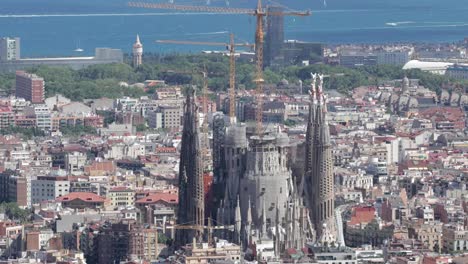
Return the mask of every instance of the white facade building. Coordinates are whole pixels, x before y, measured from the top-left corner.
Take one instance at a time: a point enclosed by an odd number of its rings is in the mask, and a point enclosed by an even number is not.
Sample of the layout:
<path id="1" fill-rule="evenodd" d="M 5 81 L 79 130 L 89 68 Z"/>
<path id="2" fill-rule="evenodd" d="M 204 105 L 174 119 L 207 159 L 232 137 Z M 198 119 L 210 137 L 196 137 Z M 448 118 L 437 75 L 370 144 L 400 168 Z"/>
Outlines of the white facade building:
<path id="1" fill-rule="evenodd" d="M 20 58 L 20 38 L 11 38 L 5 37 L 7 38 L 0 38 L 0 61 L 6 61 L 19 60 Z"/>
<path id="2" fill-rule="evenodd" d="M 31 199 L 33 204 L 42 202 L 43 201 L 54 200 L 58 197 L 65 195 L 69 193 L 70 186 L 70 182 L 62 180 L 44 179 L 38 179 L 32 180 L 31 187 Z"/>
<path id="3" fill-rule="evenodd" d="M 70 153 L 66 156 L 65 163 L 66 169 L 70 174 L 75 175 L 81 175 L 82 173 L 87 160 L 87 156 L 83 153 L 77 152 L 72 152 L 74 153 Z"/>
<path id="4" fill-rule="evenodd" d="M 51 113 L 47 105 L 38 105 L 34 107 L 34 112 L 36 119 L 36 125 L 39 129 L 46 130 L 51 130 L 52 126 L 52 122 Z"/>

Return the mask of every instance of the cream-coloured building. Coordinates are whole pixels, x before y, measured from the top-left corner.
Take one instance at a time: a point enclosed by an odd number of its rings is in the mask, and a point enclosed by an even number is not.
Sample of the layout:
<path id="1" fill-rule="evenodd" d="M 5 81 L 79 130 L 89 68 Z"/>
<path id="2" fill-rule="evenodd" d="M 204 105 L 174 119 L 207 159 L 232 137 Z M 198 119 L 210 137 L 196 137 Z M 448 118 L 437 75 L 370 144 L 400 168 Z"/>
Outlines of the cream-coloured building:
<path id="1" fill-rule="evenodd" d="M 461 225 L 447 225 L 443 227 L 443 245 L 444 251 L 451 253 L 452 252 L 468 252 L 468 231 Z"/>
<path id="2" fill-rule="evenodd" d="M 233 244 L 229 243 L 226 241 L 221 241 L 215 244 L 217 245 L 214 247 L 209 246 L 208 243 L 200 243 L 202 244 L 193 243 L 191 249 L 188 253 L 185 259 L 187 264 L 205 264 L 210 263 L 216 261 L 231 261 L 235 263 L 240 263 L 241 259 L 241 251 L 240 246 Z"/>
<path id="3" fill-rule="evenodd" d="M 112 189 L 108 192 L 107 196 L 110 200 L 110 203 L 112 207 L 120 207 L 133 206 L 135 201 L 135 194 L 134 190 L 132 190 L 126 187 L 116 187 Z"/>
<path id="4" fill-rule="evenodd" d="M 443 227 L 442 223 L 434 223 L 424 224 L 414 223 L 409 229 L 410 237 L 419 240 L 429 249 L 440 253 L 442 250 L 442 233 Z"/>

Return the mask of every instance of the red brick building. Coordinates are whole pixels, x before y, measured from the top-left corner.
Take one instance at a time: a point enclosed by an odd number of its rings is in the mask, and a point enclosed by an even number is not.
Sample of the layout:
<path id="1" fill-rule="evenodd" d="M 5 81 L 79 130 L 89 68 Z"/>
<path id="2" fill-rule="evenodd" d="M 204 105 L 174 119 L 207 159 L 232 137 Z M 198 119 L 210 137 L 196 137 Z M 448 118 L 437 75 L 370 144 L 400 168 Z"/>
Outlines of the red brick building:
<path id="1" fill-rule="evenodd" d="M 45 96 L 44 83 L 44 79 L 34 74 L 30 74 L 24 71 L 17 71 L 16 74 L 16 94 L 15 92 L 16 97 L 23 98 L 30 101 L 34 104 L 39 104 L 44 102 Z"/>
<path id="2" fill-rule="evenodd" d="M 16 203 L 21 207 L 30 207 L 31 205 L 31 201 L 29 195 L 30 190 L 29 186 L 30 184 L 29 180 L 25 177 L 18 177 L 16 180 Z"/>
<path id="3" fill-rule="evenodd" d="M 419 112 L 419 117 L 427 119 L 432 120 L 433 123 L 436 129 L 441 130 L 446 130 L 461 129 L 465 128 L 465 118 L 464 111 L 459 107 L 433 107 L 431 108 L 425 109 Z"/>
<path id="4" fill-rule="evenodd" d="M 110 161 L 104 160 L 106 161 L 93 161 L 93 163 L 84 167 L 85 174 L 94 176 L 97 175 L 107 175 L 115 173 L 116 169 L 116 165 L 115 165 L 114 161 Z"/>

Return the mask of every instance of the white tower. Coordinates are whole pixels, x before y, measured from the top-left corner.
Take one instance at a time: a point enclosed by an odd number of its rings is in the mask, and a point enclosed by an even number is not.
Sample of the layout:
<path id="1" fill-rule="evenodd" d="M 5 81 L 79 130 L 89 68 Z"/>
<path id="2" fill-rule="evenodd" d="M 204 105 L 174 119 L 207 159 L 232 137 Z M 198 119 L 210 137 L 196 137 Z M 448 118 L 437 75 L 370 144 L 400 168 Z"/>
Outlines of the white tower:
<path id="1" fill-rule="evenodd" d="M 133 46 L 133 66 L 136 67 L 137 67 L 142 64 L 143 46 L 140 41 L 139 35 L 137 35 L 136 40 L 136 41 Z"/>

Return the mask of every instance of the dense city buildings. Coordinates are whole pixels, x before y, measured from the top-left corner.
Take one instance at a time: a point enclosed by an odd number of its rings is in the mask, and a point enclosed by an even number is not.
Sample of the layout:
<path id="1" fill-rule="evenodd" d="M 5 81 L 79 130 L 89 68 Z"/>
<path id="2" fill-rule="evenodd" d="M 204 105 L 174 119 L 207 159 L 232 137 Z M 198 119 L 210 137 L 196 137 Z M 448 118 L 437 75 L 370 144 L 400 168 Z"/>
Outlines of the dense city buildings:
<path id="1" fill-rule="evenodd" d="M 232 119 L 225 115 L 228 105 L 220 94 L 211 103 L 207 117 L 199 111 L 203 102 L 192 93 L 184 96 L 181 87 L 154 80 L 140 83 L 144 90 L 157 83 L 153 96 L 127 97 L 77 102 L 62 95 L 54 95 L 35 105 L 26 98 L 6 97 L 0 99 L 2 129 L 33 129 L 43 140 L 23 140 L 17 135 L 0 135 L 2 157 L 0 161 L 0 199 L 35 213 L 31 217 L 55 224 L 56 229 L 40 229 L 6 219 L 1 222 L 10 233 L 7 247 L 0 247 L 2 256 L 14 257 L 21 252 L 28 255 L 43 247 L 59 258 L 85 259 L 90 263 L 111 263 L 117 261 L 151 261 L 160 258 L 183 258 L 191 262 L 215 258 L 220 261 L 235 261 L 240 258 L 268 261 L 289 261 L 326 263 L 328 258 L 347 263 L 380 263 L 418 259 L 421 263 L 443 258 L 456 259 L 455 253 L 467 251 L 465 149 L 468 144 L 464 135 L 466 123 L 465 108 L 468 98 L 462 89 L 445 87 L 438 93 L 423 86 L 421 80 L 404 76 L 397 79 L 380 81 L 379 85 L 354 87 L 348 96 L 332 90 L 323 90 L 325 75 L 313 75 L 307 86 L 308 94 L 296 92 L 297 86 L 282 86 L 281 94 L 269 94 L 263 109 L 264 113 L 282 114 L 282 119 L 268 119 L 260 136 L 255 130 L 255 124 L 241 121 L 243 117 L 254 119 L 256 109 L 251 91 L 238 91 L 237 97 L 244 99 L 235 106 L 239 117 Z M 94 133 L 73 135 L 66 130 L 91 127 L 97 128 Z M 174 255 L 172 245 L 183 248 L 182 255 Z M 149 126 L 146 131 L 138 131 L 142 124 Z M 407 257 L 398 255 L 404 249 Z M 18 240 L 24 233 L 26 240 Z M 110 112 L 104 118 L 102 111 Z M 209 130 L 204 128 L 205 119 Z"/>
<path id="2" fill-rule="evenodd" d="M 147 53 L 143 64 L 143 46 L 138 35 L 124 64 L 121 50 L 98 48 L 95 57 L 20 59 L 19 39 L 0 38 L 0 70 L 17 72 L 0 75 L 0 175 L 0 263 L 104 263 L 233 263 L 394 264 L 467 264 L 468 257 L 468 96 L 465 82 L 468 62 L 466 51 L 468 41 L 446 44 L 359 44 L 328 45 L 285 39 L 285 14 L 305 16 L 309 13 L 292 11 L 281 5 L 253 11 L 235 8 L 235 13 L 246 12 L 266 20 L 265 31 L 257 30 L 257 41 L 265 36 L 264 59 L 256 54 L 257 64 L 252 66 L 252 54 L 236 53 L 227 61 L 224 52 L 200 55 L 164 55 Z M 160 3 L 157 7 L 216 12 L 231 9 Z M 47 65 L 23 70 L 42 62 Z M 112 64 L 86 67 L 93 64 L 105 62 Z M 399 23 L 386 23 L 387 27 L 397 27 Z"/>

